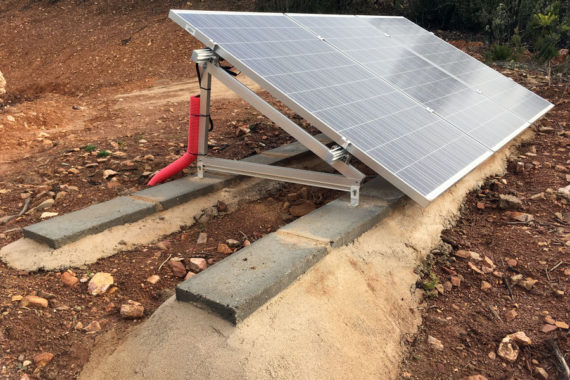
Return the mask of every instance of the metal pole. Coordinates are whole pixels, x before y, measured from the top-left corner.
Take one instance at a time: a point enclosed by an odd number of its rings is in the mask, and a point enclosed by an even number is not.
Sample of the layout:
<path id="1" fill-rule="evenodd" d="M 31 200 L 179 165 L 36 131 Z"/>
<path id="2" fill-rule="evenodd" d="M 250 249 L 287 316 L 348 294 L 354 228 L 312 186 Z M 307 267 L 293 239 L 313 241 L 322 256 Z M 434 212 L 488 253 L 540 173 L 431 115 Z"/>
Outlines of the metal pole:
<path id="1" fill-rule="evenodd" d="M 199 155 L 197 161 L 198 177 L 203 179 L 204 171 L 204 166 L 202 158 L 208 153 L 208 130 L 210 126 L 210 99 L 212 76 L 206 69 L 206 66 L 210 63 L 206 62 L 200 67 L 202 74 L 200 84 L 200 109 L 199 132 L 198 153 Z"/>

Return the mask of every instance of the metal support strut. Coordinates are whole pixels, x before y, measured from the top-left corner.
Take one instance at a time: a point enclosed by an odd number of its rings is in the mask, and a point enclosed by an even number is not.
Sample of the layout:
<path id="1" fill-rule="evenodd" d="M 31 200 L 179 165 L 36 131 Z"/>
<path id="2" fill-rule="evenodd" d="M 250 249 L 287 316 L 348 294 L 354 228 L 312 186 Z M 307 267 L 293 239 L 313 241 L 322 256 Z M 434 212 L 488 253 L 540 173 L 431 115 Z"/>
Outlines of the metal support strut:
<path id="1" fill-rule="evenodd" d="M 199 66 L 201 74 L 200 91 L 200 112 L 198 156 L 197 163 L 198 177 L 202 178 L 206 170 L 258 177 L 350 192 L 350 206 L 357 206 L 359 202 L 359 194 L 360 184 L 365 175 L 348 163 L 350 156 L 349 152 L 342 147 L 336 146 L 330 149 L 295 123 L 281 113 L 219 66 L 217 55 L 210 48 L 194 50 L 192 58 Z M 323 160 L 324 160 L 342 175 L 333 174 L 239 161 L 207 157 L 208 139 L 208 119 L 205 115 L 209 115 L 211 84 L 212 75 L 230 89 Z"/>

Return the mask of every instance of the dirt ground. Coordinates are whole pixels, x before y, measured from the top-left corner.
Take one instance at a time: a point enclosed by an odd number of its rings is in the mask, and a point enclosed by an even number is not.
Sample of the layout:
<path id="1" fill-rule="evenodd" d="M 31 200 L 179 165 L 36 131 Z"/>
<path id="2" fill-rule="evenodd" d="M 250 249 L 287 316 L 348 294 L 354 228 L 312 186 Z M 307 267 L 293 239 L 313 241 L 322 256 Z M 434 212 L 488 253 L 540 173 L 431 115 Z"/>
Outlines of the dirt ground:
<path id="1" fill-rule="evenodd" d="M 538 93 L 557 105 L 538 125 L 535 138 L 521 146 L 519 154 L 510 158 L 507 175 L 489 178 L 481 189 L 471 192 L 463 206 L 461 217 L 453 227 L 442 233 L 443 246 L 433 251 L 418 272 L 424 277 L 417 285 L 426 290 L 427 296 L 421 308 L 424 322 L 419 335 L 407 337 L 408 353 L 401 367 L 400 378 L 424 379 L 429 378 L 453 379 L 480 374 L 490 379 L 518 379 L 541 378 L 540 367 L 552 378 L 559 378 L 561 371 L 549 342 L 553 338 L 565 356 L 570 352 L 570 339 L 568 333 L 570 318 L 568 295 L 570 291 L 570 209 L 567 198 L 558 195 L 558 189 L 570 185 L 570 132 L 569 119 L 570 106 L 567 80 L 548 87 L 544 78 L 518 77 L 528 86 L 537 86 Z M 503 337 L 522 330 L 533 342 L 529 345 L 520 344 L 520 352 L 515 362 L 501 358 L 497 353 Z M 514 195 L 522 201 L 520 208 L 510 210 L 500 206 L 500 195 Z M 518 275 L 538 281 L 532 287 L 526 288 L 515 283 Z M 488 257 L 494 266 L 492 271 L 478 273 L 485 265 L 482 257 Z M 458 250 L 478 252 L 480 258 L 462 255 Z M 444 347 L 427 342 L 430 336 L 439 340 Z M 450 285 L 453 277 L 459 279 L 459 286 Z M 512 212 L 531 214 L 533 219 L 516 214 Z M 443 293 L 433 288 L 437 285 Z"/>
<path id="2" fill-rule="evenodd" d="M 40 221 L 45 212 L 62 214 L 144 188 L 151 174 L 183 154 L 187 137 L 188 97 L 196 92 L 194 68 L 188 61 L 192 50 L 200 45 L 166 17 L 169 8 L 251 10 L 251 1 L 231 2 L 130 1 L 6 0 L 0 4 L 0 66 L 8 84 L 0 112 L 0 247 L 22 237 L 21 227 Z M 501 267 L 502 273 L 515 274 L 517 270 L 540 281 L 530 293 L 515 286 L 513 302 L 495 278 L 491 293 L 479 293 L 478 275 L 468 272 L 466 260 L 435 254 L 433 266 L 423 272 L 435 274 L 443 285 L 449 275 L 442 266 L 464 277 L 460 287 L 437 297 L 428 297 L 424 309 L 425 327 L 417 337 L 410 337 L 410 352 L 400 376 L 457 378 L 477 370 L 494 378 L 509 374 L 521 378 L 529 377 L 535 366 L 533 359 L 554 375 L 552 356 L 544 344 L 545 338 L 557 334 L 562 351 L 569 352 L 566 329 L 544 334 L 537 332 L 543 323 L 542 311 L 546 310 L 558 320 L 570 322 L 566 301 L 568 278 L 563 275 L 567 265 L 568 204 L 545 191 L 566 185 L 568 172 L 556 169 L 556 165 L 568 166 L 568 91 L 563 81 L 548 88 L 543 78 L 512 71 L 506 73 L 559 104 L 539 126 L 546 128 L 522 152 L 535 151 L 514 161 L 523 161 L 524 170 L 506 175 L 506 186 L 498 179 L 469 197 L 459 226 L 443 234 L 455 249 L 465 248 L 481 252 L 501 264 L 501 258 L 517 258 L 515 273 Z M 142 319 L 126 320 L 119 315 L 119 307 L 129 299 L 142 303 L 145 309 L 143 320 L 171 295 L 175 284 L 181 281 L 164 262 L 169 258 L 205 258 L 212 264 L 247 242 L 251 242 L 295 218 L 289 207 L 307 204 L 317 207 L 336 197 L 337 193 L 288 185 L 279 192 L 245 204 L 232 214 L 223 212 L 210 223 L 197 224 L 154 245 L 141 247 L 72 271 L 80 279 L 101 271 L 112 273 L 116 283 L 105 296 L 89 296 L 85 281 L 71 288 L 63 285 L 60 272 L 25 273 L 0 265 L 0 378 L 76 378 L 89 357 L 98 336 L 109 330 L 121 335 Z M 215 156 L 241 158 L 287 143 L 292 140 L 241 100 L 215 90 L 211 111 L 215 127 L 208 145 Z M 524 349 L 515 365 L 486 357 L 505 334 L 524 328 L 536 344 Z M 512 193 L 523 199 L 524 210 L 536 218 L 526 226 L 505 221 L 502 210 L 496 208 L 498 194 Z M 502 324 L 491 318 L 481 302 L 495 305 L 501 318 L 506 310 L 518 305 L 519 315 L 513 322 Z M 21 307 L 20 297 L 34 295 L 48 299 L 50 308 Z M 445 349 L 434 353 L 426 342 L 428 334 L 443 341 Z M 229 238 L 238 241 L 229 251 L 217 247 Z M 54 353 L 54 358 L 44 365 L 38 353 Z M 551 268 L 563 261 L 550 275 L 552 282 L 545 280 L 544 268 Z M 208 243 L 197 245 L 199 232 L 207 233 Z M 566 293 L 558 299 L 550 293 L 551 286 Z M 44 209 L 36 208 L 50 198 L 55 204 Z M 161 278 L 155 285 L 146 280 L 154 273 Z M 528 197 L 544 191 L 545 200 Z M 472 358 L 472 367 L 466 367 L 465 354 Z M 554 219 L 554 212 L 561 212 L 563 220 Z M 291 117 L 296 115 L 274 103 Z M 484 203 L 485 209 L 477 209 L 477 202 Z M 106 169 L 115 172 L 105 178 Z M 15 218 L 24 208 L 27 212 Z"/>

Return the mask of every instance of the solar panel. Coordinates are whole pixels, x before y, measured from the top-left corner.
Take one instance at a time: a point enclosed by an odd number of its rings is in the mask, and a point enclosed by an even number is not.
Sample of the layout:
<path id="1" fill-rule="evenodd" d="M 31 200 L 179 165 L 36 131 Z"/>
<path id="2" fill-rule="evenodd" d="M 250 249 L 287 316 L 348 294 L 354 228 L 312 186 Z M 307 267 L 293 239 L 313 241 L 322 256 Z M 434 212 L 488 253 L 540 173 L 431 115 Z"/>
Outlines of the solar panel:
<path id="1" fill-rule="evenodd" d="M 401 30 L 401 40 L 389 37 L 374 24 L 376 20 L 350 16 L 315 16 L 290 14 L 172 11 L 171 16 L 177 23 L 292 109 L 340 145 L 350 142 L 353 147 L 352 154 L 419 203 L 426 205 L 490 155 L 495 146 L 527 122 L 517 115 L 450 74 L 416 52 L 404 47 L 405 39 L 417 35 L 429 33 L 416 26 L 417 32 L 406 33 L 406 25 L 390 25 L 391 31 Z"/>

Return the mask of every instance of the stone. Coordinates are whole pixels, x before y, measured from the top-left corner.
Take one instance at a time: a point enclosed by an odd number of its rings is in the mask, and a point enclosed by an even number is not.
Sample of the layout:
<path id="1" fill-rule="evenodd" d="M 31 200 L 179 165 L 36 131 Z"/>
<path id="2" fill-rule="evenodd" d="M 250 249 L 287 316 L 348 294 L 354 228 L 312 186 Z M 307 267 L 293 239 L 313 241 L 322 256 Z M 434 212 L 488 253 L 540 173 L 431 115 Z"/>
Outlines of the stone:
<path id="1" fill-rule="evenodd" d="M 544 369 L 541 367 L 535 367 L 535 370 L 538 375 L 542 378 L 544 379 L 548 379 L 549 376 L 545 369 Z"/>
<path id="2" fill-rule="evenodd" d="M 512 267 L 516 267 L 518 263 L 519 262 L 515 259 L 509 258 L 511 259 L 507 259 L 506 262 L 508 265 Z"/>
<path id="3" fill-rule="evenodd" d="M 40 203 L 39 205 L 34 208 L 39 211 L 47 209 L 51 207 L 55 204 L 55 200 L 50 198 L 49 198 Z"/>
<path id="4" fill-rule="evenodd" d="M 556 330 L 557 328 L 558 327 L 552 324 L 546 324 L 541 327 L 540 331 L 544 333 L 548 333 Z"/>
<path id="5" fill-rule="evenodd" d="M 289 213 L 293 216 L 297 217 L 301 217 L 307 214 L 308 214 L 316 209 L 316 207 L 314 203 L 310 201 L 306 201 L 298 205 L 291 206 L 289 209 Z"/>
<path id="6" fill-rule="evenodd" d="M 88 284 L 88 291 L 90 295 L 96 296 L 104 293 L 108 290 L 110 286 L 114 284 L 114 279 L 110 273 L 102 272 L 98 272 L 91 278 Z"/>
<path id="7" fill-rule="evenodd" d="M 438 293 L 440 293 L 442 295 L 443 295 L 445 291 L 443 286 L 442 284 L 438 284 L 434 286 Z"/>
<path id="8" fill-rule="evenodd" d="M 518 209 L 522 207 L 522 201 L 518 198 L 512 195 L 504 194 L 500 194 L 499 197 L 499 208 L 504 209 Z"/>
<path id="9" fill-rule="evenodd" d="M 467 259 L 472 259 L 476 261 L 481 261 L 482 259 L 480 254 L 476 252 L 472 251 L 464 250 L 459 250 L 455 252 L 455 256 Z"/>
<path id="10" fill-rule="evenodd" d="M 477 209 L 483 210 L 484 208 L 485 210 L 485 204 L 482 202 L 477 202 L 476 205 Z"/>
<path id="11" fill-rule="evenodd" d="M 191 258 L 189 263 L 190 269 L 194 272 L 198 272 L 207 269 L 207 261 L 203 258 Z"/>
<path id="12" fill-rule="evenodd" d="M 66 197 L 68 193 L 64 191 L 60 191 L 56 193 L 55 200 L 58 201 Z"/>
<path id="13" fill-rule="evenodd" d="M 78 284 L 79 283 L 79 279 L 68 271 L 65 271 L 61 276 L 61 280 L 64 285 L 68 287 L 72 287 Z"/>
<path id="14" fill-rule="evenodd" d="M 445 291 L 449 292 L 450 291 L 451 291 L 453 286 L 451 282 L 449 281 L 445 281 L 447 282 L 444 282 L 443 286 Z"/>
<path id="15" fill-rule="evenodd" d="M 152 275 L 147 278 L 146 281 L 151 284 L 155 284 L 160 280 L 160 276 L 155 274 L 156 275 Z"/>
<path id="16" fill-rule="evenodd" d="M 519 353 L 519 349 L 517 345 L 509 340 L 505 341 L 506 337 L 499 345 L 498 349 L 497 350 L 497 354 L 504 359 L 508 361 L 512 362 L 516 361 L 517 358 Z"/>
<path id="17" fill-rule="evenodd" d="M 533 287 L 538 281 L 529 277 L 527 277 L 527 278 L 518 282 L 517 285 L 518 285 L 525 288 L 525 289 L 530 291 Z"/>
<path id="18" fill-rule="evenodd" d="M 495 265 L 494 263 L 489 257 L 485 256 L 483 260 L 485 265 L 493 269 L 494 267 L 495 269 Z"/>
<path id="19" fill-rule="evenodd" d="M 33 359 L 34 363 L 35 364 L 37 368 L 41 368 L 45 366 L 54 358 L 54 354 L 49 352 L 42 352 L 42 353 L 35 355 Z"/>
<path id="20" fill-rule="evenodd" d="M 21 295 L 15 295 L 11 297 L 11 301 L 13 302 L 17 302 L 22 300 L 24 297 Z"/>
<path id="21" fill-rule="evenodd" d="M 219 243 L 217 247 L 217 252 L 220 253 L 225 254 L 229 254 L 233 253 L 233 251 L 228 245 L 221 243 Z"/>
<path id="22" fill-rule="evenodd" d="M 48 307 L 48 300 L 44 298 L 30 295 L 25 297 L 21 300 L 20 305 L 22 307 L 46 308 Z"/>
<path id="23" fill-rule="evenodd" d="M 197 244 L 206 244 L 207 242 L 207 233 L 201 232 L 198 237 L 196 245 Z"/>
<path id="24" fill-rule="evenodd" d="M 219 213 L 227 212 L 228 211 L 228 207 L 226 203 L 222 201 L 218 201 L 216 206 Z"/>
<path id="25" fill-rule="evenodd" d="M 105 179 L 109 179 L 115 176 L 120 173 L 110 169 L 106 169 L 108 170 L 104 170 L 103 174 L 103 178 Z"/>
<path id="26" fill-rule="evenodd" d="M 465 377 L 464 377 L 460 380 L 489 380 L 486 377 L 480 374 L 476 374 L 478 375 L 473 375 Z"/>
<path id="27" fill-rule="evenodd" d="M 237 240 L 233 239 L 228 239 L 227 238 L 226 243 L 229 247 L 238 247 L 240 244 L 241 243 Z"/>
<path id="28" fill-rule="evenodd" d="M 486 292 L 487 291 L 491 289 L 492 287 L 492 286 L 489 282 L 485 281 L 482 281 L 481 286 L 481 290 Z"/>
<path id="29" fill-rule="evenodd" d="M 2 95 L 6 94 L 6 86 L 7 84 L 5 79 L 1 71 L 0 72 L 0 95 Z M 1 102 L 1 97 L 0 100 Z"/>
<path id="30" fill-rule="evenodd" d="M 549 324 L 554 325 L 556 324 L 556 322 L 550 315 L 546 315 L 548 316 L 545 316 L 544 321 Z"/>
<path id="31" fill-rule="evenodd" d="M 451 283 L 454 287 L 459 287 L 461 283 L 461 279 L 460 278 L 456 276 L 452 276 L 450 279 Z"/>
<path id="32" fill-rule="evenodd" d="M 496 353 L 494 351 L 490 351 L 488 354 L 488 356 L 491 360 L 495 360 L 496 358 Z"/>
<path id="33" fill-rule="evenodd" d="M 181 278 L 185 277 L 187 272 L 186 268 L 182 262 L 178 260 L 174 260 L 170 259 L 168 263 L 171 270 L 174 276 Z"/>
<path id="34" fill-rule="evenodd" d="M 567 186 L 562 188 L 559 188 L 558 190 L 558 194 L 559 196 L 568 200 L 570 200 L 570 185 Z"/>
<path id="35" fill-rule="evenodd" d="M 533 220 L 534 220 L 534 216 L 530 214 L 521 212 L 510 211 L 506 211 L 504 214 L 508 219 L 524 223 L 527 223 Z"/>
<path id="36" fill-rule="evenodd" d="M 471 262 L 468 262 L 468 265 L 470 269 L 479 274 L 483 274 L 485 273 Z"/>
<path id="37" fill-rule="evenodd" d="M 191 271 L 189 271 L 184 278 L 184 282 L 185 281 L 191 278 L 197 274 Z"/>
<path id="38" fill-rule="evenodd" d="M 92 333 L 91 334 L 98 332 L 102 330 L 100 323 L 97 321 L 93 321 L 87 325 L 84 330 L 88 333 Z"/>
<path id="39" fill-rule="evenodd" d="M 120 159 L 125 158 L 127 157 L 127 153 L 120 151 L 114 151 L 111 156 L 115 158 L 119 158 Z"/>
<path id="40" fill-rule="evenodd" d="M 251 242 L 249 240 L 245 240 L 243 244 L 245 248 L 246 247 L 247 247 L 251 245 Z"/>
<path id="41" fill-rule="evenodd" d="M 170 242 L 168 241 L 162 241 L 158 243 L 155 246 L 161 250 L 168 250 L 170 246 Z"/>
<path id="42" fill-rule="evenodd" d="M 438 339 L 430 335 L 428 335 L 428 344 L 429 344 L 435 349 L 442 351 L 444 348 L 444 347 L 441 341 Z"/>
<path id="43" fill-rule="evenodd" d="M 76 168 L 70 168 L 69 170 L 68 168 L 68 173 L 71 174 L 72 174 L 76 175 L 80 173 L 80 170 Z"/>
<path id="44" fill-rule="evenodd" d="M 566 322 L 560 321 L 556 321 L 555 324 L 555 326 L 561 329 L 569 330 L 569 326 Z"/>
<path id="45" fill-rule="evenodd" d="M 514 320 L 518 315 L 518 314 L 514 309 L 512 309 L 508 311 L 504 314 L 505 321 L 510 322 Z"/>
<path id="46" fill-rule="evenodd" d="M 511 339 L 516 342 L 525 345 L 531 345 L 532 343 L 531 339 L 527 336 L 525 332 L 521 331 L 519 331 L 512 334 L 507 335 L 506 339 L 507 338 Z"/>
<path id="47" fill-rule="evenodd" d="M 84 326 L 82 322 L 78 321 L 74 327 L 75 330 L 82 330 Z"/>
<path id="48" fill-rule="evenodd" d="M 144 308 L 142 304 L 138 302 L 132 300 L 128 300 L 126 304 L 122 304 L 120 310 L 120 314 L 123 318 L 128 319 L 133 319 L 142 318 L 144 315 Z"/>
<path id="49" fill-rule="evenodd" d="M 46 219 L 54 217 L 60 215 L 56 212 L 44 212 L 40 215 L 40 219 Z"/>

